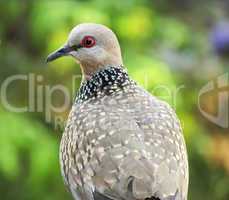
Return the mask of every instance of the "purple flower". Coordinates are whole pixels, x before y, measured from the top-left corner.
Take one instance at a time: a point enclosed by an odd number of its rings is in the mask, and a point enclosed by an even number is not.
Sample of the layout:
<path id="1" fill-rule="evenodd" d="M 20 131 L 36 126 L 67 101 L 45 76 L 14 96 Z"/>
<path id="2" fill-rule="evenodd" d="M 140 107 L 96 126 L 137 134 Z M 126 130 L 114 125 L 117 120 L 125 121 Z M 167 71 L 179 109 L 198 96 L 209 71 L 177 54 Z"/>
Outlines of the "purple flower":
<path id="1" fill-rule="evenodd" d="M 229 22 L 221 22 L 217 24 L 216 24 L 213 28 L 210 38 L 214 49 L 216 53 L 218 53 L 220 55 L 225 55 L 225 54 L 229 55 Z"/>

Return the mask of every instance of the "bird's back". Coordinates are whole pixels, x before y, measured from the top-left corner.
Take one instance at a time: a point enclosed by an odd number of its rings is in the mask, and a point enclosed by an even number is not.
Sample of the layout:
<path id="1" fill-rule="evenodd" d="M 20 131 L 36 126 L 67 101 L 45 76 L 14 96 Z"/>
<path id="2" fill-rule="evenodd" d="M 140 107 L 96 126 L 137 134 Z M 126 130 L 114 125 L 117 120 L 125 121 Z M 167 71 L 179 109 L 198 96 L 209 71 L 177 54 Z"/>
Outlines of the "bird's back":
<path id="1" fill-rule="evenodd" d="M 148 198 L 154 200 L 186 200 L 187 196 L 188 178 L 188 168 L 186 150 L 184 141 L 179 122 L 174 112 L 167 103 L 161 101 L 154 97 L 123 75 L 121 70 L 120 75 L 123 80 L 121 85 L 109 83 L 103 87 L 96 87 L 96 82 L 91 82 L 91 87 L 95 88 L 96 95 L 91 91 L 87 90 L 79 96 L 79 100 L 73 106 L 61 143 L 61 149 L 60 156 L 63 176 L 75 199 L 84 200 L 143 200 Z M 116 76 L 113 80 L 117 80 Z"/>

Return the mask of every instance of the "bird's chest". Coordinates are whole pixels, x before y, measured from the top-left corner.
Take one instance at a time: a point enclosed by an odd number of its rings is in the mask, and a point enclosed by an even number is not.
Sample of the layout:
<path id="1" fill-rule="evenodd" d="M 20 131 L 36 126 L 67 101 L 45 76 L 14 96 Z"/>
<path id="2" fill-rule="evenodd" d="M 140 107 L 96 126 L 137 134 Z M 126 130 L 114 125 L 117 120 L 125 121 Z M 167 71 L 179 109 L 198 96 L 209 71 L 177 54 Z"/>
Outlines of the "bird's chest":
<path id="1" fill-rule="evenodd" d="M 138 101 L 139 97 L 130 92 L 128 94 L 124 91 L 118 91 L 112 96 L 103 96 L 94 100 L 92 100 L 86 103 L 74 105 L 70 113 L 68 121 L 62 138 L 60 150 L 61 150 L 60 155 L 63 168 L 66 168 L 65 172 L 70 168 L 76 166 L 79 159 L 83 164 L 87 165 L 93 154 L 94 149 L 99 145 L 99 139 L 103 137 L 109 132 L 113 131 L 119 127 L 128 124 L 128 117 L 131 116 L 139 115 L 145 102 Z M 125 113 L 125 118 L 127 121 L 120 121 L 120 117 Z M 79 170 L 81 170 L 81 166 L 78 166 Z M 107 144 L 102 145 L 109 146 L 108 142 Z"/>
<path id="2" fill-rule="evenodd" d="M 93 175 L 94 171 L 99 164 L 99 157 L 102 156 L 102 152 L 100 152 L 105 150 L 99 147 L 101 146 L 100 142 L 103 141 L 102 147 L 111 145 L 105 138 L 108 131 L 112 131 L 113 127 L 119 126 L 116 123 L 119 118 L 118 113 L 120 108 L 117 107 L 117 101 L 113 98 L 104 97 L 88 103 L 83 104 L 75 105 L 70 113 L 66 128 L 63 135 L 61 142 L 60 151 L 60 158 L 62 173 L 65 178 L 67 183 L 69 183 L 69 176 L 73 177 L 75 178 L 74 182 L 81 183 L 89 181 Z"/>

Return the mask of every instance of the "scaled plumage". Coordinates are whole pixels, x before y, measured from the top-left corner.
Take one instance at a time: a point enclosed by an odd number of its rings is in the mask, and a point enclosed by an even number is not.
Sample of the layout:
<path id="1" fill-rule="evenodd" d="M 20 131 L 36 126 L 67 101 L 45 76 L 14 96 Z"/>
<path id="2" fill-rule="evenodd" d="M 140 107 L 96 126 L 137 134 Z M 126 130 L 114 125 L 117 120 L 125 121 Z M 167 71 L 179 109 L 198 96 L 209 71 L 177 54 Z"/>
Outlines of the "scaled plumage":
<path id="1" fill-rule="evenodd" d="M 90 80 L 83 83 L 79 92 L 77 100 L 73 106 L 67 126 L 61 144 L 61 158 L 64 177 L 76 199 L 93 199 L 94 192 L 99 193 L 111 199 L 123 199 L 128 200 L 143 199 L 153 196 L 160 198 L 161 200 L 168 199 L 168 200 L 177 195 L 177 199 L 184 200 L 187 192 L 187 160 L 185 147 L 179 123 L 172 109 L 165 103 L 153 97 L 147 92 L 132 81 L 121 67 L 109 67 L 95 74 Z"/>

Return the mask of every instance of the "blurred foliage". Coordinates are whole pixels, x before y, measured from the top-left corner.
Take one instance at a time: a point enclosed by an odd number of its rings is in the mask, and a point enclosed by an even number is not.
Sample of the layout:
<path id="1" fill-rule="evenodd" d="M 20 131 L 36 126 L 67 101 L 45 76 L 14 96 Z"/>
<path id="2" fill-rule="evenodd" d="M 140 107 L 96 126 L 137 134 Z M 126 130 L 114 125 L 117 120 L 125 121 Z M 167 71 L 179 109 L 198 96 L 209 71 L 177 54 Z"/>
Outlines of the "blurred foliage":
<path id="1" fill-rule="evenodd" d="M 112 28 L 117 34 L 121 44 L 124 62 L 132 77 L 153 94 L 169 102 L 177 112 L 183 127 L 189 153 L 190 171 L 190 182 L 189 199 L 228 200 L 229 196 L 229 129 L 221 128 L 204 118 L 198 110 L 198 92 L 206 83 L 221 74 L 228 72 L 228 59 L 216 55 L 208 36 L 213 25 L 219 21 L 227 19 L 226 9 L 228 5 L 227 1 L 216 1 L 176 0 L 172 2 L 168 0 L 158 1 L 144 0 L 140 1 L 134 0 L 116 0 L 104 1 L 100 0 L 38 1 L 33 0 L 27 1 L 8 0 L 0 2 L 0 80 L 1 86 L 10 75 L 22 74 L 27 75 L 32 73 L 44 76 L 42 81 L 34 85 L 53 86 L 60 84 L 68 88 L 73 98 L 80 83 L 80 78 L 72 83 L 72 75 L 80 75 L 80 69 L 71 58 L 63 58 L 47 66 L 44 61 L 47 54 L 62 45 L 65 41 L 71 28 L 82 22 L 95 22 L 104 24 Z M 31 199 L 58 200 L 71 198 L 65 189 L 60 173 L 58 159 L 58 148 L 62 130 L 56 129 L 55 124 L 55 117 L 61 117 L 66 119 L 69 109 L 60 113 L 52 112 L 52 122 L 47 122 L 45 110 L 32 110 L 32 112 L 18 113 L 9 112 L 1 101 L 0 112 L 0 189 L 1 199 L 8 200 L 13 199 L 24 200 Z M 7 92 L 8 100 L 14 105 L 21 106 L 28 105 L 28 83 L 22 82 L 12 85 Z M 207 98 L 204 102 L 206 108 L 210 110 L 217 110 L 217 104 Z M 63 96 L 55 93 L 51 101 L 57 105 L 63 104 Z M 44 98 L 39 96 L 37 102 Z M 216 90 L 213 95 L 218 95 Z"/>

